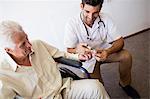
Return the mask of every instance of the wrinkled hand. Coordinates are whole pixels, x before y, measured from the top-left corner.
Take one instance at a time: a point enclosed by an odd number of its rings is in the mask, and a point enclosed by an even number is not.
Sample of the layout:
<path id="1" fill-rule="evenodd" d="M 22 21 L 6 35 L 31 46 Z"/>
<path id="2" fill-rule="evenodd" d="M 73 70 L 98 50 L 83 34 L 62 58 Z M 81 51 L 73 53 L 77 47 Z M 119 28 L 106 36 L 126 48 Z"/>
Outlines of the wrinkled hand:
<path id="1" fill-rule="evenodd" d="M 98 50 L 96 54 L 95 55 L 96 60 L 99 61 L 105 61 L 107 59 L 108 55 L 107 51 L 105 50 Z"/>
<path id="2" fill-rule="evenodd" d="M 92 58 L 92 54 L 90 53 L 87 53 L 83 54 L 79 54 L 79 56 L 78 56 L 80 61 L 86 61 L 91 59 Z"/>

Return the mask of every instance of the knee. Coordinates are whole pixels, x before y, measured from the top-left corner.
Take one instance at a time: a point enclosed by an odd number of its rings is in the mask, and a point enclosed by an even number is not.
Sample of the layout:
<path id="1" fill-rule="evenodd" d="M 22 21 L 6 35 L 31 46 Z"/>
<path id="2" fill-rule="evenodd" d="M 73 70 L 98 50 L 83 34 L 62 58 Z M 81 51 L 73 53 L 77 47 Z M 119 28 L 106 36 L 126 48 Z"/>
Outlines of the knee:
<path id="1" fill-rule="evenodd" d="M 128 52 L 130 51 L 124 50 L 122 50 L 121 55 L 121 61 L 132 60 L 132 55 Z"/>
<path id="2" fill-rule="evenodd" d="M 100 80 L 92 80 L 91 83 L 92 86 L 91 89 L 99 91 L 102 91 L 100 90 L 104 87 L 101 82 L 98 81 Z"/>
<path id="3" fill-rule="evenodd" d="M 103 85 L 98 81 L 100 80 L 90 79 L 87 79 L 83 80 L 79 80 L 80 83 L 78 83 L 80 87 L 80 89 L 84 89 L 82 90 L 89 92 L 96 91 L 100 91 L 101 89 L 102 87 L 103 89 Z"/>
<path id="4" fill-rule="evenodd" d="M 90 79 L 86 84 L 85 86 L 90 90 L 93 91 L 94 90 L 95 91 L 99 91 L 97 92 L 101 91 L 101 88 L 103 88 L 102 82 L 101 84 L 98 80 Z"/>
<path id="5" fill-rule="evenodd" d="M 89 88 L 88 87 L 89 91 L 90 92 L 95 96 L 97 96 L 97 99 L 106 99 L 109 98 L 109 97 L 102 83 L 99 82 L 99 80 L 90 80 L 92 81 L 88 84 Z M 102 98 L 102 97 L 103 97 L 104 98 Z"/>

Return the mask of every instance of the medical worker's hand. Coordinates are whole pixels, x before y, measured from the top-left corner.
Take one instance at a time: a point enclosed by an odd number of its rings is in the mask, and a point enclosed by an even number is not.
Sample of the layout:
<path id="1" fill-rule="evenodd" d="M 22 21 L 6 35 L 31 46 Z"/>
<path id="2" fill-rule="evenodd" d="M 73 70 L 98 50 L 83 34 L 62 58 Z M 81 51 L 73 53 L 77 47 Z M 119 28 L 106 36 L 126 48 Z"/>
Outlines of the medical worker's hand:
<path id="1" fill-rule="evenodd" d="M 97 50 L 97 53 L 95 55 L 96 60 L 99 61 L 105 61 L 107 59 L 108 55 L 107 50 Z"/>
<path id="2" fill-rule="evenodd" d="M 86 53 L 90 53 L 91 51 L 91 47 L 87 46 L 89 45 L 85 43 L 79 43 L 76 48 L 76 53 L 85 54 Z"/>

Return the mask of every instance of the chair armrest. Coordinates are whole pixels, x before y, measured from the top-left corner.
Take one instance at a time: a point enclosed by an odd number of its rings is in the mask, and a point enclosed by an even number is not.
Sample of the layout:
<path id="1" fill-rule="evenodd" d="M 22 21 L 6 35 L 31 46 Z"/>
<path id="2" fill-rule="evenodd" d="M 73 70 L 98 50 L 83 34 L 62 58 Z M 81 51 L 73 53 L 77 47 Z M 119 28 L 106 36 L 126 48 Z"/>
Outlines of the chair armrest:
<path id="1" fill-rule="evenodd" d="M 55 61 L 59 63 L 64 64 L 68 66 L 74 67 L 79 69 L 82 70 L 83 74 L 84 72 L 86 76 L 86 78 L 91 78 L 89 72 L 83 67 L 82 66 L 82 62 L 75 60 L 69 59 L 62 57 L 57 57 L 59 58 L 54 58 Z"/>
<path id="2" fill-rule="evenodd" d="M 55 58 L 54 60 L 59 63 L 60 63 L 74 67 L 78 68 L 82 66 L 82 62 L 70 59 L 69 59 L 62 57 L 57 57 L 59 58 Z"/>

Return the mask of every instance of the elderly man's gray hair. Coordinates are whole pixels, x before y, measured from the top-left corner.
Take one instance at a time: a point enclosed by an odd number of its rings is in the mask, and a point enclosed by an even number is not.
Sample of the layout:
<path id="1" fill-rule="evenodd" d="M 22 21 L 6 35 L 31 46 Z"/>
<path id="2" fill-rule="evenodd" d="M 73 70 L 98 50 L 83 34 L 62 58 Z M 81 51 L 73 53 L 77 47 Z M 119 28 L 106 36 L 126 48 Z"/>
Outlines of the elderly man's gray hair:
<path id="1" fill-rule="evenodd" d="M 14 46 L 14 44 L 12 40 L 12 37 L 14 33 L 24 32 L 21 26 L 17 23 L 13 21 L 8 20 L 6 21 L 2 21 L 0 24 L 0 48 L 4 49 L 6 47 L 13 48 Z"/>

